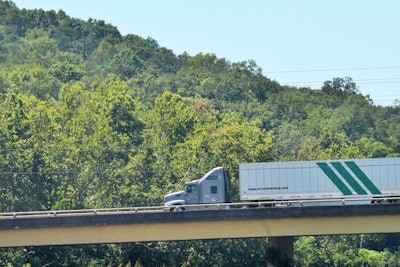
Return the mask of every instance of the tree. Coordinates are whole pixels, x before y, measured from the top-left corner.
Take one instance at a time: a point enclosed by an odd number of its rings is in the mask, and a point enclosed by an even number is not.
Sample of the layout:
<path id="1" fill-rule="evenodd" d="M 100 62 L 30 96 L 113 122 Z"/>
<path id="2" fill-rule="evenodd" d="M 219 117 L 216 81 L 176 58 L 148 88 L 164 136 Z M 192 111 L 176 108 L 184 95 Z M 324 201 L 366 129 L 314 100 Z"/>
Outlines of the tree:
<path id="1" fill-rule="evenodd" d="M 56 54 L 57 50 L 57 45 L 56 41 L 52 39 L 46 34 L 44 30 L 39 29 L 28 30 L 25 38 L 23 38 L 23 43 L 25 48 L 28 52 L 28 61 L 38 64 L 44 67 L 49 67 L 52 63 Z"/>
<path id="2" fill-rule="evenodd" d="M 377 141 L 372 137 L 363 137 L 356 141 L 355 140 L 355 144 L 360 150 L 366 158 L 378 158 L 389 157 L 393 157 L 397 156 L 394 152 L 394 150 L 388 147 L 384 144 L 381 142 Z"/>
<path id="3" fill-rule="evenodd" d="M 56 62 L 58 63 L 52 64 L 49 68 L 48 73 L 64 83 L 74 80 L 79 80 L 83 77 L 84 73 L 82 62 L 81 58 L 71 53 L 59 52 L 56 56 Z"/>
<path id="4" fill-rule="evenodd" d="M 215 166 L 225 166 L 230 170 L 233 182 L 233 201 L 238 200 L 238 163 L 279 160 L 303 160 L 399 156 L 400 152 L 400 106 L 384 107 L 374 106 L 368 96 L 362 96 L 351 78 L 335 78 L 324 83 L 319 91 L 282 85 L 265 77 L 255 61 L 231 62 L 214 54 L 198 54 L 192 57 L 186 53 L 177 56 L 168 48 L 160 47 L 156 40 L 131 34 L 122 37 L 117 28 L 100 20 L 90 19 L 86 21 L 70 17 L 63 11 L 19 10 L 13 2 L 0 0 L 0 174 L 0 210 L 7 211 L 162 205 L 164 194 L 181 188 L 186 181 L 196 179 Z M 0 265 L 47 265 L 51 263 L 62 266 L 114 265 L 160 266 L 164 265 L 195 266 L 207 265 L 228 266 L 265 265 L 265 239 L 237 239 L 181 242 L 156 242 L 141 244 L 0 249 Z M 399 265 L 398 243 L 395 235 L 380 237 L 367 235 L 339 237 L 303 237 L 296 242 L 296 264 L 303 266 L 348 266 Z"/>
<path id="5" fill-rule="evenodd" d="M 346 98 L 350 95 L 359 93 L 356 83 L 349 77 L 343 78 L 333 78 L 332 81 L 325 81 L 322 86 L 321 90 L 323 94 L 322 96 L 326 99 L 326 104 L 330 107 L 335 108 L 341 105 Z M 328 99 L 325 98 L 328 96 Z"/>
<path id="6" fill-rule="evenodd" d="M 348 94 L 355 94 L 359 93 L 359 91 L 355 82 L 350 77 L 346 77 L 344 78 L 333 78 L 332 81 L 325 81 L 322 88 L 322 91 L 328 94 L 343 96 L 347 93 Z"/>
<path id="7" fill-rule="evenodd" d="M 47 208 L 49 193 L 49 185 L 53 182 L 41 172 L 44 164 L 42 151 L 38 145 L 34 140 L 34 124 L 30 110 L 34 109 L 35 99 L 29 99 L 18 91 L 15 87 L 6 94 L 0 109 L 0 120 L 2 123 L 0 130 L 0 141 L 1 145 L 0 166 L 3 176 L 1 180 L 2 194 L 0 194 L 0 210 L 5 211 L 39 210 Z"/>
<path id="8" fill-rule="evenodd" d="M 143 64 L 143 60 L 138 56 L 137 56 L 135 52 L 129 49 L 125 49 L 118 52 L 114 55 L 112 60 L 110 62 L 109 71 L 118 75 L 121 79 L 126 80 L 127 80 L 137 73 L 142 68 Z"/>

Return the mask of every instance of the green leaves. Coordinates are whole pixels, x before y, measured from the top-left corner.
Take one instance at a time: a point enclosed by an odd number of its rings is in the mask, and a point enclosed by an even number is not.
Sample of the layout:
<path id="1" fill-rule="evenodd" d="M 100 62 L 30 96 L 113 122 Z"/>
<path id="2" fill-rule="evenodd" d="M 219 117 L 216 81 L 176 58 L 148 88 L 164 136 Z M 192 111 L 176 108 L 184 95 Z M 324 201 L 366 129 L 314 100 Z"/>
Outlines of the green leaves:
<path id="1" fill-rule="evenodd" d="M 135 75 L 139 71 L 143 64 L 143 60 L 135 54 L 135 52 L 129 49 L 124 49 L 119 52 L 115 55 L 114 56 L 110 63 L 109 71 L 118 75 L 122 78 L 120 79 L 126 80 L 130 78 Z"/>
<path id="2" fill-rule="evenodd" d="M 253 60 L 233 63 L 214 54 L 176 55 L 170 50 L 159 46 L 156 40 L 133 35 L 121 36 L 116 28 L 99 19 L 84 21 L 68 17 L 63 11 L 19 10 L 11 1 L 0 1 L 0 211 L 11 211 L 49 209 L 65 209 L 160 205 L 166 192 L 179 190 L 186 181 L 200 178 L 206 172 L 217 165 L 229 167 L 233 181 L 233 199 L 238 201 L 238 163 L 244 162 L 400 156 L 400 106 L 384 107 L 373 106 L 368 96 L 362 96 L 352 78 L 335 78 L 321 85 L 321 89 L 299 88 L 281 85 L 265 76 Z M 12 256 L 1 252 L 0 266 L 12 262 L 20 266 L 29 261 L 45 266 L 49 261 L 59 265 L 87 265 L 94 264 L 159 266 L 163 264 L 191 266 L 196 265 L 235 266 L 265 265 L 265 239 L 196 242 L 154 243 L 147 245 L 105 246 L 35 250 L 38 256 L 26 250 L 16 251 Z M 298 240 L 297 265 L 309 266 L 378 264 L 385 255 L 395 264 L 399 259 L 394 250 L 389 253 L 361 249 L 350 239 L 303 238 Z M 48 262 L 44 262 L 41 252 L 50 258 Z M 399 242 L 393 242 L 392 247 L 397 247 Z"/>
<path id="3" fill-rule="evenodd" d="M 294 252 L 296 265 L 307 267 L 328 266 L 397 266 L 399 263 L 399 256 L 395 253 L 390 252 L 389 250 L 377 251 L 363 247 L 364 235 L 349 235 L 345 236 L 334 236 L 312 237 L 299 237 L 294 244 Z"/>

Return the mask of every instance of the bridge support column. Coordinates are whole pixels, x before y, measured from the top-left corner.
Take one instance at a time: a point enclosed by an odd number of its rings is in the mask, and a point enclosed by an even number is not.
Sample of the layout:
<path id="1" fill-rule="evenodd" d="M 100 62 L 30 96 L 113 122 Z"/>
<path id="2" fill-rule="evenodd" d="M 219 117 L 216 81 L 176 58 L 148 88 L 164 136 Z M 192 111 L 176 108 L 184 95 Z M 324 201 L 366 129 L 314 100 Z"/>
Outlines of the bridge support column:
<path id="1" fill-rule="evenodd" d="M 289 236 L 289 237 L 284 236 L 284 237 L 268 237 L 267 260 L 268 260 L 267 267 L 280 267 L 285 266 L 283 267 L 289 266 L 287 267 L 293 266 L 293 247 L 294 237 Z"/>

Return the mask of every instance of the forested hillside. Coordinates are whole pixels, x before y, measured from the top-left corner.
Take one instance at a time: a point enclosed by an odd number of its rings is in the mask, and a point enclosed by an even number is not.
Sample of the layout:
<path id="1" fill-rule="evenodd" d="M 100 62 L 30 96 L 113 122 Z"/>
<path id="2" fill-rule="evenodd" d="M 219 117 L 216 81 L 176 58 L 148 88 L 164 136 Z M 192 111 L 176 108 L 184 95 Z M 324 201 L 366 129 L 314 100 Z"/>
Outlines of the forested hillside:
<path id="1" fill-rule="evenodd" d="M 265 76 L 254 61 L 232 62 L 213 54 L 177 55 L 167 48 L 159 46 L 156 40 L 131 34 L 122 37 L 117 28 L 100 20 L 83 20 L 72 18 L 62 11 L 27 10 L 18 8 L 13 2 L 0 0 L 0 212 L 134 206 L 161 205 L 165 194 L 182 188 L 184 182 L 197 178 L 215 166 L 225 166 L 230 169 L 234 188 L 234 199 L 238 200 L 238 162 L 353 158 L 394 157 L 400 156 L 400 106 L 383 107 L 374 105 L 368 96 L 361 95 L 351 77 L 334 78 L 322 84 L 319 90 L 283 86 Z M 106 266 L 266 266 L 266 242 L 264 238 L 114 245 L 0 249 L 0 266 L 8 266 Z M 382 263 L 396 266 L 400 263 L 399 240 L 391 236 L 361 236 L 319 237 L 299 238 L 296 243 L 295 259 L 298 266 L 378 266 Z"/>

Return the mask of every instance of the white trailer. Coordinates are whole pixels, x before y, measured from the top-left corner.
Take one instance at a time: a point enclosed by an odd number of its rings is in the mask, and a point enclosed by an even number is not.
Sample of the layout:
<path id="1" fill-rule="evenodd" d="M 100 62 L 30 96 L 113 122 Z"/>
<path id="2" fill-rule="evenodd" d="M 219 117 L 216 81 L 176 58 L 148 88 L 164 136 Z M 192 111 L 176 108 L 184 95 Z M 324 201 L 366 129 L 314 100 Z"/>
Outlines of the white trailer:
<path id="1" fill-rule="evenodd" d="M 243 163 L 239 165 L 240 197 L 242 201 L 296 200 L 308 200 L 342 198 L 356 198 L 391 197 L 400 196 L 400 158 L 377 158 L 373 159 L 333 160 L 306 161 L 284 162 L 252 163 Z"/>
<path id="2" fill-rule="evenodd" d="M 340 205 L 344 200 L 346 204 L 368 204 L 375 201 L 374 199 L 393 198 L 388 201 L 397 201 L 400 197 L 400 158 L 377 158 L 373 159 L 331 160 L 285 162 L 247 163 L 239 163 L 239 180 L 240 200 L 246 202 L 253 202 L 286 201 L 288 205 Z M 175 192 L 164 196 L 165 206 L 171 210 L 184 210 L 178 206 L 196 204 L 214 204 L 230 202 L 230 177 L 228 168 L 216 167 L 199 179 L 186 183 L 184 191 Z M 263 205 L 274 205 L 265 202 Z"/>

